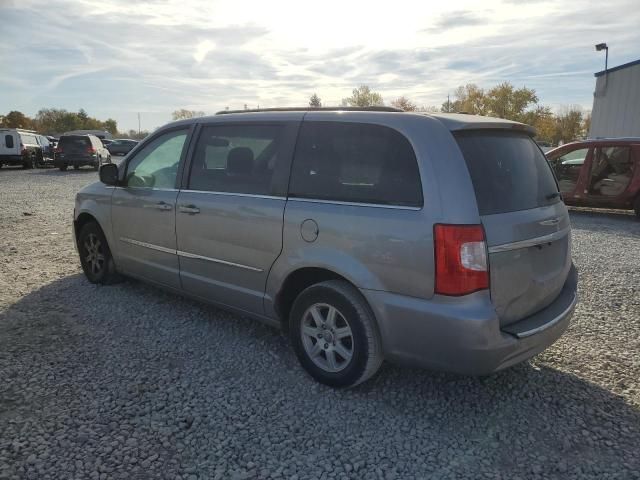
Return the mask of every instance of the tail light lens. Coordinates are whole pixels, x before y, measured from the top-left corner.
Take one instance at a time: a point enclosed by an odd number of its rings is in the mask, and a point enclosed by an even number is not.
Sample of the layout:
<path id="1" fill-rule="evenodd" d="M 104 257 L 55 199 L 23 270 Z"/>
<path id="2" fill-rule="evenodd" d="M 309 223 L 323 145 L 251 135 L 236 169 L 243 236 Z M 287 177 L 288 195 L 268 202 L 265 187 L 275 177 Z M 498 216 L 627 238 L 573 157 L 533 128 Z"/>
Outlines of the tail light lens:
<path id="1" fill-rule="evenodd" d="M 94 154 L 96 153 L 96 149 L 92 147 L 87 147 L 87 153 L 90 154 Z"/>
<path id="2" fill-rule="evenodd" d="M 455 225 L 437 224 L 434 228 L 436 277 L 435 282 L 435 293 L 444 295 L 455 296 L 465 295 L 476 291 L 489 288 L 489 277 L 485 234 L 481 225 Z"/>
<path id="3" fill-rule="evenodd" d="M 59 147 L 57 147 L 54 149 L 55 153 L 63 153 L 63 149 L 62 148 L 58 146 Z"/>

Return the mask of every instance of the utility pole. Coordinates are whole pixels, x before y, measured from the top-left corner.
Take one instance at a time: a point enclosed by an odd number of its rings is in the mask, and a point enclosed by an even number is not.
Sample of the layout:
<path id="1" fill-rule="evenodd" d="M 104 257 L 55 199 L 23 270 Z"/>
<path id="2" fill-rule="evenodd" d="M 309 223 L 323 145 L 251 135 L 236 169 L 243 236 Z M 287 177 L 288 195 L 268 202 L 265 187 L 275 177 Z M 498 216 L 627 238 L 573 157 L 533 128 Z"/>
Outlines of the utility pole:
<path id="1" fill-rule="evenodd" d="M 141 126 L 140 115 L 139 111 L 137 115 L 138 117 L 138 135 L 142 134 L 141 133 Z"/>

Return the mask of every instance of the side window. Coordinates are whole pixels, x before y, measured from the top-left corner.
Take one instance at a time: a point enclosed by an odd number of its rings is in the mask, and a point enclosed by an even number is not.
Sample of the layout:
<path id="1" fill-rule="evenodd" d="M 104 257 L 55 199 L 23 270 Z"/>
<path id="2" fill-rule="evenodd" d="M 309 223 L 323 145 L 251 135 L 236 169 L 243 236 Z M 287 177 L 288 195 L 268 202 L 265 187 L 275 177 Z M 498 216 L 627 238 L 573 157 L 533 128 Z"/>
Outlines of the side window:
<path id="1" fill-rule="evenodd" d="M 551 159 L 550 162 L 558 180 L 559 189 L 561 193 L 566 194 L 571 193 L 575 190 L 580 174 L 580 172 L 584 164 L 589 151 L 588 147 L 571 151 L 561 156 Z"/>
<path id="2" fill-rule="evenodd" d="M 12 135 L 5 135 L 5 144 L 7 148 L 14 148 L 14 139 Z"/>
<path id="3" fill-rule="evenodd" d="M 267 195 L 273 194 L 274 173 L 283 150 L 284 136 L 284 125 L 246 125 L 238 124 L 234 125 L 207 126 L 202 129 L 194 154 L 189 179 L 188 188 L 192 190 Z"/>
<path id="4" fill-rule="evenodd" d="M 290 185 L 290 196 L 297 197 L 342 201 L 419 207 L 423 205 L 422 188 L 415 154 L 409 142 L 402 134 L 390 128 L 372 124 L 317 122 L 307 122 L 302 125 L 296 149 Z"/>
<path id="5" fill-rule="evenodd" d="M 178 166 L 181 158 L 188 132 L 187 130 L 175 130 L 159 136 L 146 146 L 133 157 L 127 166 L 125 181 L 126 186 L 133 187 L 164 188 L 175 188 Z"/>
<path id="6" fill-rule="evenodd" d="M 595 148 L 591 171 L 589 187 L 590 193 L 597 195 L 610 196 L 616 196 L 622 194 L 631 180 L 633 167 L 630 147 L 616 146 L 600 147 Z"/>

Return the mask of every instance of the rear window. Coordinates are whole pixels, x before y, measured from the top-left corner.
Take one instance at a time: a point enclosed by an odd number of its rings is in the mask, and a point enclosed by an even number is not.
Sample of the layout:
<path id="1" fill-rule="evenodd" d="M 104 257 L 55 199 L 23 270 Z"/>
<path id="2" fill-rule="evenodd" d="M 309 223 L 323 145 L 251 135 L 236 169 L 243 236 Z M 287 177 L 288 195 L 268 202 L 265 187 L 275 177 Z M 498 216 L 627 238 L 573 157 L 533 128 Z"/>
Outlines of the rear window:
<path id="1" fill-rule="evenodd" d="M 91 143 L 89 137 L 83 136 L 69 136 L 65 137 L 61 137 L 59 141 L 59 147 L 69 147 L 73 146 L 82 147 L 86 147 L 91 146 Z"/>
<path id="2" fill-rule="evenodd" d="M 467 164 L 473 184 L 480 214 L 488 215 L 535 208 L 559 202 L 558 189 L 554 177 L 545 157 L 536 144 L 527 134 L 518 132 L 488 131 L 470 131 L 456 133 L 455 136 Z"/>
<path id="3" fill-rule="evenodd" d="M 5 144 L 7 148 L 14 148 L 14 140 L 12 135 L 5 135 Z"/>

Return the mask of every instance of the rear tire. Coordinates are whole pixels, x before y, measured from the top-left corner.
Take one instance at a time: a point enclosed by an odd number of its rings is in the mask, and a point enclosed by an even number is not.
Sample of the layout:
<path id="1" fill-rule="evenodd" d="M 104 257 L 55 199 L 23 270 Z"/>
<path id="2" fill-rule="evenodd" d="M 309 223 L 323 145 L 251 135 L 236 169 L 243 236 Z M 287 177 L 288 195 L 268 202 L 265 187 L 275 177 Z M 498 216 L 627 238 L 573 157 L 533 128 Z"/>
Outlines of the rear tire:
<path id="1" fill-rule="evenodd" d="M 98 284 L 112 284 L 121 280 L 121 276 L 117 272 L 115 266 L 106 238 L 99 225 L 95 222 L 91 221 L 83 226 L 78 237 L 78 250 L 82 267 L 86 277 L 91 283 Z"/>
<path id="2" fill-rule="evenodd" d="M 73 166 L 74 170 L 79 170 L 80 166 L 81 165 L 75 165 Z"/>
<path id="3" fill-rule="evenodd" d="M 59 165 L 59 170 L 62 171 L 66 171 L 67 169 L 67 165 L 61 165 L 60 167 Z"/>
<path id="4" fill-rule="evenodd" d="M 313 285 L 304 290 L 296 299 L 290 312 L 290 339 L 297 356 L 304 369 L 318 382 L 337 388 L 352 387 L 367 380 L 377 372 L 383 360 L 381 341 L 373 313 L 361 293 L 351 284 L 343 280 L 332 280 Z"/>

